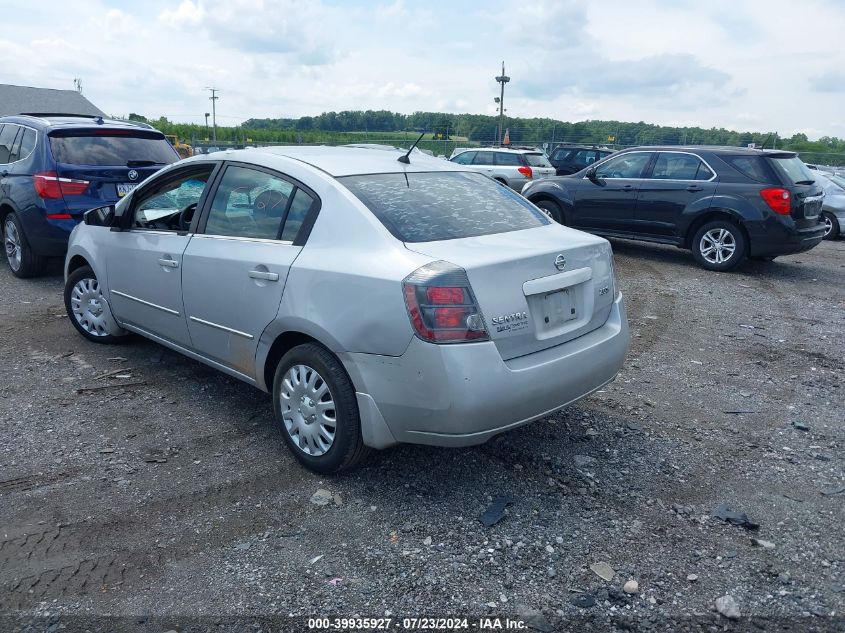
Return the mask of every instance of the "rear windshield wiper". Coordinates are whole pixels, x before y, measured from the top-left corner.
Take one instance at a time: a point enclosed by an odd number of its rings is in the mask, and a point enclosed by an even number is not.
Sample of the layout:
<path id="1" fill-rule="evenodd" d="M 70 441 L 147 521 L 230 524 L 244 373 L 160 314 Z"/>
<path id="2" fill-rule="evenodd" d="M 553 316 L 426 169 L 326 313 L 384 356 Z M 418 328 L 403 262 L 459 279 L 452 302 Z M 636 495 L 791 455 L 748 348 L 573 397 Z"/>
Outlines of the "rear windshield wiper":
<path id="1" fill-rule="evenodd" d="M 127 167 L 138 167 L 164 165 L 167 163 L 158 162 L 150 160 L 129 160 L 126 164 Z"/>
<path id="2" fill-rule="evenodd" d="M 795 184 L 800 185 L 810 185 L 815 183 L 815 180 L 803 180 L 801 181 L 795 181 Z"/>

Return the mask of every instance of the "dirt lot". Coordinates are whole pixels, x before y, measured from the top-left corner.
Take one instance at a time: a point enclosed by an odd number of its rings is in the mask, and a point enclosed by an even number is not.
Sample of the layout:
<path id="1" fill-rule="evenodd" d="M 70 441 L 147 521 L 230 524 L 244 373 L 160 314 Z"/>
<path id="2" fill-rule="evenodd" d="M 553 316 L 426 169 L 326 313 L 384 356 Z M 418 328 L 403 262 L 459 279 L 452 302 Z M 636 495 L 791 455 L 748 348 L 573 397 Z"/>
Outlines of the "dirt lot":
<path id="1" fill-rule="evenodd" d="M 605 390 L 554 416 L 472 449 L 448 450 L 406 446 L 380 453 L 359 470 L 339 478 L 321 478 L 302 470 L 288 453 L 273 422 L 269 396 L 143 339 L 113 347 L 88 344 L 69 325 L 62 306 L 60 269 L 37 281 L 16 280 L 4 266 L 0 272 L 0 611 L 6 614 L 4 630 L 32 624 L 35 630 L 70 630 L 74 624 L 102 631 L 106 625 L 87 616 L 120 616 L 107 626 L 127 630 L 308 630 L 305 620 L 284 620 L 290 616 L 464 616 L 471 630 L 481 616 L 520 616 L 541 631 L 635 629 L 842 630 L 845 610 L 845 440 L 843 375 L 845 352 L 845 240 L 770 263 L 750 263 L 735 274 L 712 274 L 696 267 L 687 253 L 666 247 L 615 241 L 614 248 L 634 338 L 623 373 Z M 498 494 L 513 497 L 504 520 L 488 530 L 477 518 Z M 760 525 L 753 531 L 712 518 L 723 502 Z M 732 622 L 716 612 L 713 601 L 727 594 L 737 604 L 742 619 Z M 309 499 L 321 487 L 337 496 L 326 506 Z M 603 580 L 590 566 L 603 561 L 613 569 L 612 580 Z M 117 368 L 132 378 L 94 378 Z M 639 593 L 624 593 L 623 584 L 634 579 Z M 78 388 L 105 385 L 108 389 L 77 393 Z M 144 382 L 124 389 L 110 386 L 118 382 Z"/>

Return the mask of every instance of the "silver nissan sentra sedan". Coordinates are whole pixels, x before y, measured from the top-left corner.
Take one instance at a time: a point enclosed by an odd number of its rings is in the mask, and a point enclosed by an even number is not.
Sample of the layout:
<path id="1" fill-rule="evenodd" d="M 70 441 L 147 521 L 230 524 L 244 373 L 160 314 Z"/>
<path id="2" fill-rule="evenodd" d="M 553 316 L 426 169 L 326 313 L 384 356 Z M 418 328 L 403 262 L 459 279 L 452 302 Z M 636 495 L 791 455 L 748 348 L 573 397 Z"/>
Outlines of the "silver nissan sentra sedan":
<path id="1" fill-rule="evenodd" d="M 307 467 L 326 474 L 354 466 L 369 451 L 404 442 L 456 447 L 481 443 L 495 435 L 544 416 L 602 387 L 617 375 L 630 339 L 622 296 L 616 287 L 610 246 L 607 240 L 561 226 L 513 191 L 482 175 L 416 151 L 343 147 L 274 147 L 220 152 L 186 159 L 160 170 L 111 207 L 92 209 L 71 235 L 65 266 L 65 304 L 72 323 L 88 341 L 117 344 L 129 333 L 137 333 L 271 393 L 275 414 L 292 453 Z"/>

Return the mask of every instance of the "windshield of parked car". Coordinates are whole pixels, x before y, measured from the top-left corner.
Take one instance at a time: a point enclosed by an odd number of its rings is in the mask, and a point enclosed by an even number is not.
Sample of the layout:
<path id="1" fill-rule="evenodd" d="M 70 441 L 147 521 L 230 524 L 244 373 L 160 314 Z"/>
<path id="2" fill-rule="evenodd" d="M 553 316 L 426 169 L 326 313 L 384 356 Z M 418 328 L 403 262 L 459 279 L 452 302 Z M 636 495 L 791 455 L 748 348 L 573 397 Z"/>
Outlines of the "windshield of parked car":
<path id="1" fill-rule="evenodd" d="M 547 159 L 542 153 L 526 153 L 524 155 L 529 165 L 533 167 L 552 167 L 551 163 Z"/>
<path id="2" fill-rule="evenodd" d="M 481 174 L 465 172 L 424 172 L 379 174 L 342 177 L 338 180 L 361 200 L 396 238 L 404 242 L 421 242 L 447 240 L 507 232 L 543 226 L 551 223 L 540 211 L 511 189 Z"/>
<path id="3" fill-rule="evenodd" d="M 812 184 L 816 179 L 812 171 L 797 157 L 784 158 L 770 157 L 771 162 L 777 171 L 786 178 L 788 183 L 799 184 Z"/>
<path id="4" fill-rule="evenodd" d="M 121 166 L 147 164 L 159 164 L 164 165 L 172 163 L 180 158 L 162 134 L 103 129 L 105 130 L 64 131 L 50 135 L 50 146 L 53 156 L 58 163 L 98 166 Z"/>

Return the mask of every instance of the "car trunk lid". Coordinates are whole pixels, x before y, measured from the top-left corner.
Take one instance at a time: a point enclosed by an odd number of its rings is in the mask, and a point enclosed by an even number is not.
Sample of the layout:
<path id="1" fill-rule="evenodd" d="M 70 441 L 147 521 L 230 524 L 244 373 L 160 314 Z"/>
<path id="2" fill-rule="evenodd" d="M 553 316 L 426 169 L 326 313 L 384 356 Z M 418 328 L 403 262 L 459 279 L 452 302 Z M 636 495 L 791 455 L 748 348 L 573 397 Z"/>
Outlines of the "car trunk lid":
<path id="1" fill-rule="evenodd" d="M 529 354 L 564 343 L 601 326 L 607 319 L 613 300 L 613 274 L 610 247 L 604 239 L 555 225 L 550 225 L 526 230 L 433 242 L 405 243 L 406 248 L 459 266 L 465 270 L 482 313 L 490 337 L 505 360 Z"/>

